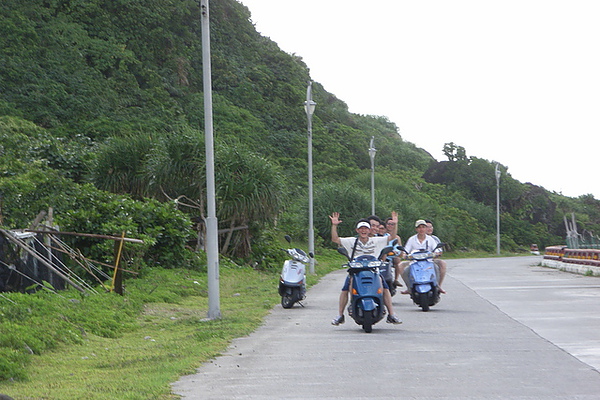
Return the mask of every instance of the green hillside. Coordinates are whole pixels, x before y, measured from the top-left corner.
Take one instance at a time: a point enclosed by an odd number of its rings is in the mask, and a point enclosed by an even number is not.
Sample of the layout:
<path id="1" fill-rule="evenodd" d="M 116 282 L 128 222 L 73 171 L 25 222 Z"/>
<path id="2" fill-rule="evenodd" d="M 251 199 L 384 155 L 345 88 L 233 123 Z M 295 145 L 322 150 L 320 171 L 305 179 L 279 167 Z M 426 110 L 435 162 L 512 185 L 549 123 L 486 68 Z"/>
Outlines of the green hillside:
<path id="1" fill-rule="evenodd" d="M 56 221 L 64 230 L 108 234 L 127 233 L 148 243 L 137 251 L 141 262 L 196 263 L 191 251 L 204 210 L 204 155 L 200 17 L 198 1 L 187 0 L 4 0 L 0 6 L 0 109 L 2 225 L 11 228 L 25 228 L 40 211 L 53 207 Z M 223 234 L 219 237 L 222 253 L 248 263 L 276 257 L 275 239 L 285 232 L 305 241 L 307 228 L 307 124 L 303 106 L 311 70 L 299 56 L 283 53 L 273 41 L 258 34 L 250 21 L 251 11 L 234 0 L 211 1 L 211 44 L 218 217 Z M 455 250 L 463 248 L 491 251 L 495 249 L 495 192 L 494 165 L 452 145 L 447 146 L 448 161 L 436 162 L 427 152 L 402 139 L 396 126 L 385 117 L 351 114 L 346 104 L 316 81 L 312 90 L 317 106 L 313 122 L 316 244 L 329 246 L 329 213 L 342 212 L 342 234 L 352 235 L 352 221 L 370 214 L 370 161 L 367 149 L 372 136 L 376 143 L 376 213 L 384 218 L 394 210 L 399 212 L 401 237 L 412 235 L 412 220 L 425 217 L 434 220 L 437 234 Z M 581 229 L 600 231 L 600 202 L 591 196 L 572 199 L 514 180 L 502 165 L 501 194 L 502 249 L 514 251 L 536 242 L 541 247 L 565 242 L 563 216 L 575 212 Z M 100 257 L 107 251 L 100 244 L 75 241 Z"/>

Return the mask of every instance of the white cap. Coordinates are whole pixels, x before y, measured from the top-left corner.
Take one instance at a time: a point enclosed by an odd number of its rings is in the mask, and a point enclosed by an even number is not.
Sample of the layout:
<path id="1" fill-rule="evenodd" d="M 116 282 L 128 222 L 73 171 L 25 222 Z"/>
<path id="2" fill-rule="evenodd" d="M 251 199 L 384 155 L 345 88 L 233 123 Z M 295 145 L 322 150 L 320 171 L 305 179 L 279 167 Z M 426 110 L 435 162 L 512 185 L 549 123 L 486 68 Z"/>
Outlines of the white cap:
<path id="1" fill-rule="evenodd" d="M 415 222 L 415 227 L 417 227 L 421 225 L 425 225 L 426 226 L 427 224 L 425 220 L 421 219 L 420 219 Z"/>
<path id="2" fill-rule="evenodd" d="M 356 229 L 363 227 L 366 227 L 370 229 L 371 227 L 371 226 L 368 222 L 362 221 L 357 224 Z"/>

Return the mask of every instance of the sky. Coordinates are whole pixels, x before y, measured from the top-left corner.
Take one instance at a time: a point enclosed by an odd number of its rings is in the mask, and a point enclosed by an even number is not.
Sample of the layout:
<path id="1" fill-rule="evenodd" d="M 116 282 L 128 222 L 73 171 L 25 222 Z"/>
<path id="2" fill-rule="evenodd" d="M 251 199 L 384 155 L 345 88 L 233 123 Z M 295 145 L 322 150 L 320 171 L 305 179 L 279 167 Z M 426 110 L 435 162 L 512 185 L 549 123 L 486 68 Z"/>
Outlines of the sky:
<path id="1" fill-rule="evenodd" d="M 535 184 L 557 193 L 572 197 L 590 194 L 600 200 L 599 159 L 600 151 L 600 0 L 237 0 L 249 8 L 257 31 L 277 43 L 283 51 L 301 57 L 309 68 L 311 78 L 348 105 L 350 113 L 384 116 L 397 125 L 402 138 L 426 150 L 439 161 L 447 160 L 442 151 L 444 144 L 451 142 L 464 147 L 467 155 L 503 164 L 514 179 Z"/>

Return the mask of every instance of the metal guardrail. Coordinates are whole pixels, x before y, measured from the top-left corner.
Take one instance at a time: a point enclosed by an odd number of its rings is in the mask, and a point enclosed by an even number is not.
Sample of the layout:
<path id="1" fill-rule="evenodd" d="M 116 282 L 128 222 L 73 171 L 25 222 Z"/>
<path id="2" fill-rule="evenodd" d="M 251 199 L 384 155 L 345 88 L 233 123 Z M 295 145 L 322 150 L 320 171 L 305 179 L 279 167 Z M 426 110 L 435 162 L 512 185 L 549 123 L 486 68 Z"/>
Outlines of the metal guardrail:
<path id="1" fill-rule="evenodd" d="M 573 249 L 600 249 L 600 238 L 590 234 L 588 235 L 582 235 L 576 234 L 578 235 L 570 235 L 566 237 L 567 247 Z"/>

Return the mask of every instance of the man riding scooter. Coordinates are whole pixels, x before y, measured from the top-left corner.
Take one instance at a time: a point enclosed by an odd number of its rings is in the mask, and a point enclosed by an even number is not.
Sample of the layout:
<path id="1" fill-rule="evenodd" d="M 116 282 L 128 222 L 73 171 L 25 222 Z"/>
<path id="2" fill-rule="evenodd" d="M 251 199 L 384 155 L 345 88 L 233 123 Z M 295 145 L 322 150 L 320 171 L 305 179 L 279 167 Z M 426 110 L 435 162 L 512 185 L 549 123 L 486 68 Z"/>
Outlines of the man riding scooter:
<path id="1" fill-rule="evenodd" d="M 420 219 L 415 222 L 415 227 L 417 234 L 410 237 L 404 246 L 405 250 L 409 255 L 412 251 L 419 250 L 426 250 L 434 252 L 439 255 L 442 251 L 440 249 L 436 249 L 437 243 L 434 238 L 427 234 L 427 224 L 425 220 Z M 408 289 L 410 286 L 408 275 L 404 272 L 410 263 L 410 261 L 402 261 L 399 265 L 395 273 L 395 279 L 397 282 L 399 276 L 401 275 Z M 439 282 L 444 278 L 440 276 L 439 266 L 435 263 L 437 275 L 441 278 Z M 410 294 L 410 289 L 400 292 L 403 294 Z M 438 287 L 441 294 L 446 292 L 439 287 Z"/>
<path id="2" fill-rule="evenodd" d="M 337 231 L 337 226 L 342 222 L 339 218 L 339 213 L 335 212 L 329 217 L 332 223 L 331 232 L 331 240 L 339 246 L 343 246 L 346 250 L 352 259 L 362 255 L 371 255 L 378 256 L 382 249 L 386 247 L 389 240 L 393 239 L 388 236 L 382 237 L 370 237 L 371 227 L 367 219 L 359 220 L 356 226 L 356 231 L 359 237 L 350 237 L 340 238 Z M 348 302 L 350 280 L 350 276 L 347 276 L 339 298 L 339 313 L 337 317 L 333 319 L 332 324 L 336 325 L 345 323 L 344 311 Z M 383 295 L 384 303 L 389 313 L 386 322 L 396 324 L 403 323 L 394 313 L 392 303 L 392 298 L 387 283 L 383 279 Z M 392 219 L 397 225 L 397 213 L 393 212 Z M 393 236 L 397 236 L 396 231 Z"/>

